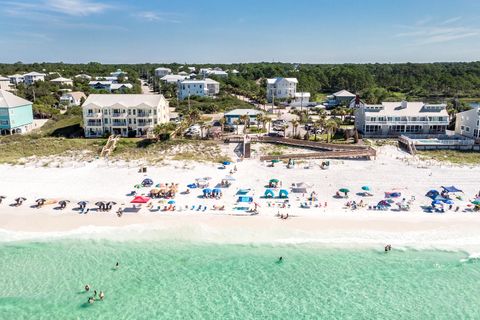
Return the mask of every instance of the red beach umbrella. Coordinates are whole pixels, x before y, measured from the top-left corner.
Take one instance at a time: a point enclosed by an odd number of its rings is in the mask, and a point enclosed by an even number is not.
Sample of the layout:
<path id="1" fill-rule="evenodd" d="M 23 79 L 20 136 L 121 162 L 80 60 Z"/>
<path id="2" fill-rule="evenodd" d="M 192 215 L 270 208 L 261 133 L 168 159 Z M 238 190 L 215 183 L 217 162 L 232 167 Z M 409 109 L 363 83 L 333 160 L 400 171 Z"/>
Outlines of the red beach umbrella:
<path id="1" fill-rule="evenodd" d="M 137 196 L 129 203 L 136 204 L 143 204 L 148 203 L 151 199 L 149 197 L 141 196 Z"/>

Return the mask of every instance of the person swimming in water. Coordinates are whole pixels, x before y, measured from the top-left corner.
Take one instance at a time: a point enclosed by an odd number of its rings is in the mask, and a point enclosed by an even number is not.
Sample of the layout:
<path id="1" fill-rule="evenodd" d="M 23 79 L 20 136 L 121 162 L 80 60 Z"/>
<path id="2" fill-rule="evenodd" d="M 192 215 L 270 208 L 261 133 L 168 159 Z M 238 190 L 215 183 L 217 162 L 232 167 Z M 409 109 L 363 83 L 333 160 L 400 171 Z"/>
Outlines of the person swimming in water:
<path id="1" fill-rule="evenodd" d="M 95 301 L 94 297 L 89 297 L 88 302 L 89 304 L 93 304 Z"/>
<path id="2" fill-rule="evenodd" d="M 278 260 L 278 262 L 282 262 L 283 260 L 283 256 L 280 256 Z"/>
<path id="3" fill-rule="evenodd" d="M 97 295 L 97 291 L 95 289 L 94 291 L 94 297 L 98 296 Z"/>
<path id="4" fill-rule="evenodd" d="M 100 300 L 103 300 L 105 296 L 103 291 L 100 291 L 99 296 Z"/>
<path id="5" fill-rule="evenodd" d="M 118 269 L 119 267 L 119 262 L 116 262 L 115 267 L 115 269 Z"/>
<path id="6" fill-rule="evenodd" d="M 87 291 L 87 293 L 90 289 L 90 287 L 87 283 L 85 286 L 85 291 Z"/>

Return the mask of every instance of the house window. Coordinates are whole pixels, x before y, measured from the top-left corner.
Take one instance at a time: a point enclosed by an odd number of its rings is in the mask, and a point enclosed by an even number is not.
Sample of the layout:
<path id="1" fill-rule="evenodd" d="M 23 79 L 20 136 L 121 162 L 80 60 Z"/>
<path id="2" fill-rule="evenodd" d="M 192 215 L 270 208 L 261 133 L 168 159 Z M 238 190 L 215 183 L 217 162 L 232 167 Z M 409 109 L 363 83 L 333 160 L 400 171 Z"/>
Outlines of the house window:
<path id="1" fill-rule="evenodd" d="M 466 127 L 466 132 L 470 132 L 470 127 Z"/>
<path id="2" fill-rule="evenodd" d="M 462 124 L 461 129 L 462 131 L 466 129 L 465 128 Z"/>
<path id="3" fill-rule="evenodd" d="M 9 124 L 8 120 L 0 120 L 0 125 L 8 125 Z"/>

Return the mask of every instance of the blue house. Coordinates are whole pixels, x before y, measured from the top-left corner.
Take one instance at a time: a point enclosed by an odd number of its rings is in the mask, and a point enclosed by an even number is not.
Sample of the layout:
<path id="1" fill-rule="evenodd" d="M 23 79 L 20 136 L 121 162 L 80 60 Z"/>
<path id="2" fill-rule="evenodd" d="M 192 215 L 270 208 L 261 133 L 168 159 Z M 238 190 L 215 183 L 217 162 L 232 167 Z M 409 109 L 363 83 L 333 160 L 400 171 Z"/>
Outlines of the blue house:
<path id="1" fill-rule="evenodd" d="M 32 103 L 9 92 L 4 90 L 0 90 L 0 135 L 18 134 L 25 133 L 32 130 L 34 126 L 33 123 L 33 118 Z"/>
<path id="2" fill-rule="evenodd" d="M 227 124 L 234 124 L 236 120 L 239 120 L 241 116 L 247 115 L 250 119 L 250 123 L 256 124 L 257 122 L 256 121 L 257 115 L 262 114 L 262 112 L 254 109 L 235 109 L 224 114 L 226 121 Z"/>

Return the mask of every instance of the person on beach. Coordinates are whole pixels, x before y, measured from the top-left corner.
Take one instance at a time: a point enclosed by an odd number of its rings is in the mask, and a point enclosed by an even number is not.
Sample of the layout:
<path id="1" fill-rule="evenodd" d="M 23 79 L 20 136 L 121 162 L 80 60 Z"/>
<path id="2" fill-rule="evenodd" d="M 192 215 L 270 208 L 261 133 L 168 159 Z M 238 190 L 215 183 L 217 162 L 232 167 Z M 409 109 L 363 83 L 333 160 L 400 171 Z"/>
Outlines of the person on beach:
<path id="1" fill-rule="evenodd" d="M 103 291 L 100 291 L 99 296 L 100 300 L 102 300 L 102 302 L 105 296 Z"/>
<path id="2" fill-rule="evenodd" d="M 87 293 L 90 289 L 90 287 L 87 283 L 85 286 L 85 290 Z"/>
<path id="3" fill-rule="evenodd" d="M 392 247 L 389 243 L 388 245 L 385 246 L 385 252 L 391 251 Z"/>

